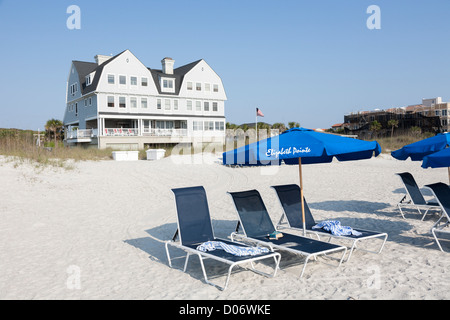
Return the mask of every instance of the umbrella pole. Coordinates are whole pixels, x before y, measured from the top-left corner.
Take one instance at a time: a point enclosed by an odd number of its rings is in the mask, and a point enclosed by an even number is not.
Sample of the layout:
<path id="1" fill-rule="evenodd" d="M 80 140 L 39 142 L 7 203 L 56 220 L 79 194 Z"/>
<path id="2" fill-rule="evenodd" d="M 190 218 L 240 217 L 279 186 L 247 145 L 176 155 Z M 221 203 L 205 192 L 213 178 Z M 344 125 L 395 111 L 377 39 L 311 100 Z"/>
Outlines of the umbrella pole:
<path id="1" fill-rule="evenodd" d="M 302 172 L 301 157 L 298 158 L 299 164 L 299 171 L 300 189 L 301 205 L 302 213 L 303 231 L 303 235 L 306 236 L 305 216 L 304 199 L 303 191 Z"/>

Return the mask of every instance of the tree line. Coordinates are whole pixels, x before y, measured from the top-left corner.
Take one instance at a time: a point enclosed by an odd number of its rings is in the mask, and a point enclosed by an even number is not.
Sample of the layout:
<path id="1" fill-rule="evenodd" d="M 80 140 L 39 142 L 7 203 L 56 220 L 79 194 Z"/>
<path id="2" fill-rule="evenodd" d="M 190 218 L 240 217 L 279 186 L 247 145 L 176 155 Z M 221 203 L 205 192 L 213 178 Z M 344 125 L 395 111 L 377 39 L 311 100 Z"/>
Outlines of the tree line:
<path id="1" fill-rule="evenodd" d="M 279 130 L 280 133 L 293 128 L 300 127 L 300 123 L 298 122 L 288 122 L 288 123 L 287 127 L 284 123 L 279 123 L 279 122 L 272 124 L 273 125 L 263 122 L 258 122 L 257 127 L 258 125 L 258 130 L 268 130 L 275 129 Z M 226 125 L 226 129 L 237 130 L 237 129 L 241 129 L 244 131 L 255 128 L 255 124 L 244 124 L 238 125 L 231 123 L 227 122 Z"/>

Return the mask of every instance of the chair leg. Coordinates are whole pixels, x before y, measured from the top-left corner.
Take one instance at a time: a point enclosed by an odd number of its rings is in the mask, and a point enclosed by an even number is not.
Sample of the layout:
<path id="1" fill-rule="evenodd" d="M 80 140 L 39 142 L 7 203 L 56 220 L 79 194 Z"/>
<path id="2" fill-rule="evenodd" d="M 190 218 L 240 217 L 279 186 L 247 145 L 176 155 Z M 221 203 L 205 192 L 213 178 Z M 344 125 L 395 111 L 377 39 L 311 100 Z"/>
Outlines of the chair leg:
<path id="1" fill-rule="evenodd" d="M 346 249 L 345 247 L 344 252 L 342 256 L 338 265 L 338 267 L 340 267 L 342 263 L 347 252 L 347 247 Z"/>
<path id="2" fill-rule="evenodd" d="M 169 267 L 172 267 L 171 258 L 169 252 L 168 245 L 167 241 L 165 245 L 166 253 L 168 260 Z"/>
<path id="3" fill-rule="evenodd" d="M 384 240 L 381 246 L 379 251 L 377 252 L 380 253 L 381 253 L 384 247 L 388 237 L 388 234 L 386 234 L 384 238 Z"/>
<path id="4" fill-rule="evenodd" d="M 186 272 L 189 259 L 190 253 L 187 253 L 184 267 L 183 272 Z"/>
<path id="5" fill-rule="evenodd" d="M 352 245 L 349 251 L 349 254 L 346 260 L 347 263 L 350 259 L 354 250 L 356 247 L 357 241 L 359 240 L 354 240 Z"/>
<path id="6" fill-rule="evenodd" d="M 434 228 L 431 230 L 435 240 L 436 240 L 436 242 L 438 245 L 439 248 L 443 253 L 444 251 L 438 239 L 435 230 L 436 232 L 436 228 Z"/>
<path id="7" fill-rule="evenodd" d="M 302 278 L 306 268 L 306 266 L 311 256 L 307 256 L 305 260 L 305 261 L 304 265 L 300 274 L 300 278 Z"/>
<path id="8" fill-rule="evenodd" d="M 425 217 L 429 210 L 429 208 L 427 209 L 426 210 L 422 217 L 421 221 L 423 221 Z M 420 211 L 418 208 L 419 212 L 420 214 Z"/>
<path id="9" fill-rule="evenodd" d="M 404 220 L 405 218 L 405 217 L 401 208 L 401 204 L 399 202 L 397 205 L 400 212 L 403 218 Z"/>

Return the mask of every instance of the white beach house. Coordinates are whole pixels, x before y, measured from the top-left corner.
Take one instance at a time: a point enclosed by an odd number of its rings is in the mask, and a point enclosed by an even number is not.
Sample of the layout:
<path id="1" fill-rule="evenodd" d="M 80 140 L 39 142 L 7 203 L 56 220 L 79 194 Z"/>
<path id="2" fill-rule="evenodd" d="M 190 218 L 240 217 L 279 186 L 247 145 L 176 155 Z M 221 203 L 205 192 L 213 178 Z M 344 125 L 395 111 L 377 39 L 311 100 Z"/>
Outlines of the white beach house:
<path id="1" fill-rule="evenodd" d="M 227 99 L 222 80 L 206 62 L 202 59 L 174 69 L 175 60 L 164 57 L 161 70 L 148 68 L 128 49 L 115 56 L 95 55 L 95 62 L 72 61 L 67 83 L 66 109 L 63 122 L 65 129 L 65 143 L 69 145 L 74 144 L 89 144 L 96 145 L 100 148 L 108 148 L 138 150 L 154 144 L 203 143 L 216 142 L 223 143 L 225 136 L 225 103 Z"/>

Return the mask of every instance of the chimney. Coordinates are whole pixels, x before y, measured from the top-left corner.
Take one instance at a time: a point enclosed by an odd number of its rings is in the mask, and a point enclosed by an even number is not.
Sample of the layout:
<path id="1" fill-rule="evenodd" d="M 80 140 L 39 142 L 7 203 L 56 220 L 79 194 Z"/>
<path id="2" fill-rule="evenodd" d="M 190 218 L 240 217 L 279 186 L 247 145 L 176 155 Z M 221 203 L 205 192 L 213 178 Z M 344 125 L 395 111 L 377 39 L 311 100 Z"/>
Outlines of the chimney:
<path id="1" fill-rule="evenodd" d="M 175 61 L 171 58 L 167 57 L 162 60 L 161 61 L 162 65 L 162 69 L 163 73 L 172 75 L 173 73 L 173 69 L 174 63 Z"/>
<path id="2" fill-rule="evenodd" d="M 108 60 L 112 58 L 112 56 L 102 55 L 96 55 L 95 58 L 97 65 L 100 65 Z"/>

